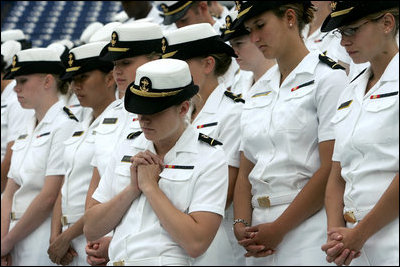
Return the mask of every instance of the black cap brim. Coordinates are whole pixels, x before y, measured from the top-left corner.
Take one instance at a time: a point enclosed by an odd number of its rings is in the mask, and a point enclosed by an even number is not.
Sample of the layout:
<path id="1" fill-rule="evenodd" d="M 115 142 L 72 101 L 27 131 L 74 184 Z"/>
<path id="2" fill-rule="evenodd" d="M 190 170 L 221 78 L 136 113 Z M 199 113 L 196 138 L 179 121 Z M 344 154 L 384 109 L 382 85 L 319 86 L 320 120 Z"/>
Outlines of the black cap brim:
<path id="1" fill-rule="evenodd" d="M 162 15 L 163 19 L 164 17 L 163 24 L 166 25 L 170 25 L 174 23 L 180 19 L 185 15 L 187 11 L 191 6 L 192 5 L 188 5 L 182 10 L 174 14 L 170 15 Z"/>
<path id="2" fill-rule="evenodd" d="M 66 72 L 65 68 L 60 78 L 62 80 L 68 80 L 72 78 L 77 75 L 91 71 L 96 70 L 102 70 L 108 72 L 112 70 L 114 66 L 112 62 L 108 61 L 105 61 L 97 59 L 94 60 L 92 59 L 81 65 L 81 66 L 78 70 Z"/>
<path id="3" fill-rule="evenodd" d="M 52 74 L 59 75 L 63 72 L 64 68 L 61 62 L 55 62 L 57 61 L 52 62 L 48 61 L 43 61 L 39 62 L 23 62 L 19 63 L 22 65 L 16 66 L 20 68 L 15 71 L 10 71 L 14 68 L 10 68 L 8 72 L 4 75 L 3 79 L 6 80 L 13 79 L 17 76 L 33 74 L 39 73 Z"/>

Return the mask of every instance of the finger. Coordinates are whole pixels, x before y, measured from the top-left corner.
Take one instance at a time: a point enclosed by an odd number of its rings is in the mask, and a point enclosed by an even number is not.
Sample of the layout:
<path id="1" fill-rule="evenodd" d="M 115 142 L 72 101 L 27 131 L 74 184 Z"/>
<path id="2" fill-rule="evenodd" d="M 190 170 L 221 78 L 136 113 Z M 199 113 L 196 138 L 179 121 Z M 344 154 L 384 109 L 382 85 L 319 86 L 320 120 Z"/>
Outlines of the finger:
<path id="1" fill-rule="evenodd" d="M 266 249 L 264 245 L 257 245 L 253 244 L 255 245 L 249 245 L 244 248 L 249 252 L 256 253 L 258 253 L 264 251 Z"/>
<path id="2" fill-rule="evenodd" d="M 255 244 L 254 240 L 246 238 L 247 239 L 243 239 L 237 242 L 240 244 L 240 245 L 245 247 L 251 245 L 251 244 Z"/>
<path id="3" fill-rule="evenodd" d="M 339 242 L 335 240 L 330 240 L 332 241 L 329 241 L 323 245 L 321 246 L 321 250 L 325 251 L 325 252 L 329 249 L 333 247 L 337 244 L 339 243 Z"/>
<path id="4" fill-rule="evenodd" d="M 351 251 L 350 255 L 348 256 L 344 262 L 344 265 L 349 265 L 351 262 L 355 257 L 356 253 L 355 251 Z"/>
<path id="5" fill-rule="evenodd" d="M 145 160 L 148 164 L 155 164 L 155 161 L 154 161 L 152 156 L 150 154 L 146 153 L 140 153 L 139 158 L 141 158 Z"/>
<path id="6" fill-rule="evenodd" d="M 328 256 L 335 257 L 341 253 L 343 249 L 344 245 L 343 243 L 339 243 L 334 246 L 335 247 L 329 248 L 326 252 L 326 253 Z"/>
<path id="7" fill-rule="evenodd" d="M 344 237 L 340 234 L 335 232 L 336 233 L 332 233 L 330 236 L 330 238 L 337 241 L 341 241 L 343 238 Z"/>
<path id="8" fill-rule="evenodd" d="M 332 263 L 334 261 L 334 257 L 328 256 L 326 256 L 326 260 L 328 263 Z"/>
<path id="9" fill-rule="evenodd" d="M 336 265 L 340 266 L 343 265 L 343 264 L 348 256 L 349 256 L 350 252 L 350 250 L 346 248 L 347 249 L 344 249 L 342 253 L 337 257 L 336 257 L 334 261 Z"/>
<path id="10" fill-rule="evenodd" d="M 355 258 L 357 258 L 361 256 L 361 252 L 359 251 L 357 252 L 356 253 L 354 257 Z"/>
<path id="11" fill-rule="evenodd" d="M 89 256 L 88 259 L 89 260 L 91 265 L 97 265 L 102 264 L 106 262 L 106 259 L 105 258 L 101 258 L 92 256 Z"/>
<path id="12" fill-rule="evenodd" d="M 255 253 L 254 257 L 266 257 L 271 255 L 275 252 L 273 250 L 269 249 L 268 250 L 264 250 L 260 252 L 256 253 Z"/>

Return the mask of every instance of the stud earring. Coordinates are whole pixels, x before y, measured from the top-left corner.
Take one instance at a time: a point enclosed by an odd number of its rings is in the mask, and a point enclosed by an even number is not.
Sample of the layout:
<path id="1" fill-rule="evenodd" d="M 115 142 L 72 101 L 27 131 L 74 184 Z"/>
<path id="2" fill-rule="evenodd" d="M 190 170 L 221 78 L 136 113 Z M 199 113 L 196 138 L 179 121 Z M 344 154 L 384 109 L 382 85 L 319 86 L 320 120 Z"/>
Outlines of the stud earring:
<path id="1" fill-rule="evenodd" d="M 292 27 L 294 25 L 290 23 L 289 26 Z"/>

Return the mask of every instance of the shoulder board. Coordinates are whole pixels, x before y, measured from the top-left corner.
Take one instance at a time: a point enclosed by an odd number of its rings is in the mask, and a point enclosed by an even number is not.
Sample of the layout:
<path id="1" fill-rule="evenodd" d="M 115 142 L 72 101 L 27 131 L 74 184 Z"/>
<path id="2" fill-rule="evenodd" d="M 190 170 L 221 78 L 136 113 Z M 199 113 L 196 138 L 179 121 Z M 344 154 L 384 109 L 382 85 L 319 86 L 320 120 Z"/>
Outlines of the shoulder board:
<path id="1" fill-rule="evenodd" d="M 143 132 L 141 131 L 135 131 L 137 132 L 133 132 L 129 134 L 128 133 L 127 139 L 133 139 L 138 136 Z"/>
<path id="2" fill-rule="evenodd" d="M 224 92 L 225 96 L 226 96 L 234 100 L 234 102 L 238 102 L 245 103 L 245 100 L 238 95 L 235 94 L 230 91 L 226 91 Z"/>
<path id="3" fill-rule="evenodd" d="M 326 64 L 333 69 L 340 69 L 345 70 L 345 68 L 327 56 L 323 54 L 319 54 L 319 57 L 320 61 Z"/>
<path id="4" fill-rule="evenodd" d="M 354 81 L 360 76 L 368 69 L 366 68 L 361 72 L 353 79 L 352 79 L 350 83 L 352 83 Z"/>
<path id="5" fill-rule="evenodd" d="M 209 145 L 214 146 L 218 145 L 222 145 L 222 143 L 204 134 L 200 133 L 199 134 L 198 140 L 202 141 L 209 144 Z"/>
<path id="6" fill-rule="evenodd" d="M 75 116 L 70 110 L 71 109 L 69 109 L 65 106 L 64 105 L 63 109 L 67 114 L 69 118 L 77 121 L 78 123 L 79 121 Z"/>

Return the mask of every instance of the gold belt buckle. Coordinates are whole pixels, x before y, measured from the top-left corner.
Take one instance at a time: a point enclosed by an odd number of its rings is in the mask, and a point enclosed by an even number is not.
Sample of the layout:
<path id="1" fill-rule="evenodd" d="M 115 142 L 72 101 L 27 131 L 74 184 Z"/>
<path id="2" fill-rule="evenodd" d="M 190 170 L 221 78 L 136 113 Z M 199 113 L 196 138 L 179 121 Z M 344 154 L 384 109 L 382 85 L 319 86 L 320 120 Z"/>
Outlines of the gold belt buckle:
<path id="1" fill-rule="evenodd" d="M 270 200 L 268 196 L 265 196 L 257 198 L 258 203 L 260 207 L 266 208 L 270 207 Z"/>
<path id="2" fill-rule="evenodd" d="M 62 226 L 66 226 L 68 223 L 67 217 L 63 215 L 61 217 L 61 222 Z"/>
<path id="3" fill-rule="evenodd" d="M 16 220 L 16 216 L 15 212 L 10 212 L 10 219 L 12 220 Z"/>
<path id="4" fill-rule="evenodd" d="M 124 260 L 120 260 L 122 261 L 113 262 L 113 266 L 124 266 Z"/>
<path id="5" fill-rule="evenodd" d="M 353 212 L 351 211 L 349 211 L 345 213 L 344 216 L 345 221 L 351 223 L 356 223 L 357 221 L 355 216 Z"/>

